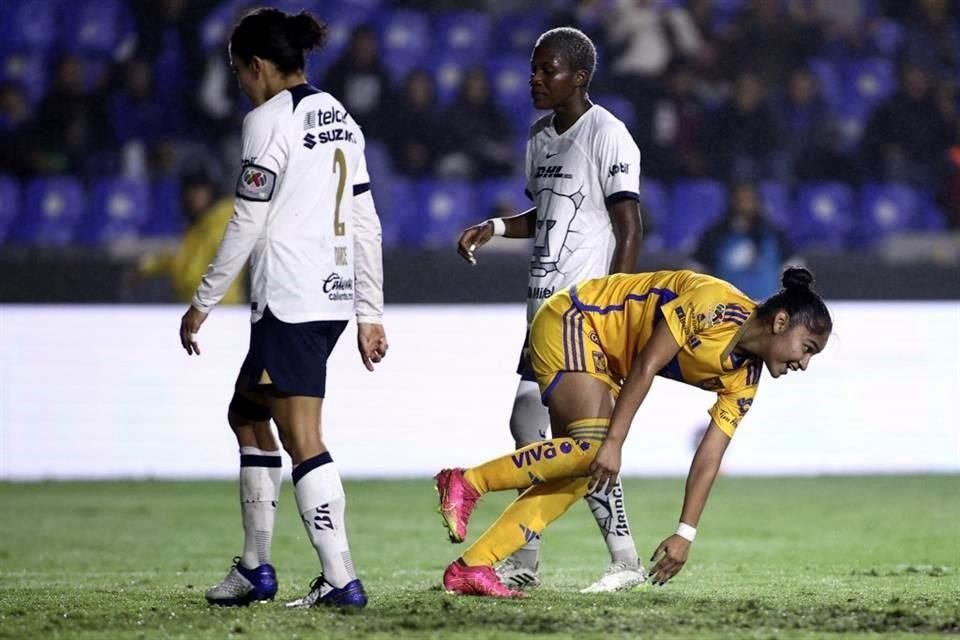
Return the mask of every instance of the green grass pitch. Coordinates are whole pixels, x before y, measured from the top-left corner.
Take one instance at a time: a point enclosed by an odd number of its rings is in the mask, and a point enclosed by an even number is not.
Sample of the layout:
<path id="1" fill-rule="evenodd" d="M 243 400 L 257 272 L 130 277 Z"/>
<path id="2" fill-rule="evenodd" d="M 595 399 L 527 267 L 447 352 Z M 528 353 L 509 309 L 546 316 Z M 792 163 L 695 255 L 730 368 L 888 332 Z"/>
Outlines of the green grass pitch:
<path id="1" fill-rule="evenodd" d="M 443 568 L 461 549 L 448 543 L 436 512 L 431 480 L 347 482 L 348 523 L 355 562 L 372 599 L 365 611 L 285 610 L 281 602 L 301 595 L 319 568 L 295 511 L 290 483 L 286 482 L 279 511 L 273 558 L 282 585 L 276 602 L 235 609 L 209 608 L 202 592 L 222 577 L 241 545 L 237 485 L 228 482 L 0 483 L 0 638 L 457 638 L 780 638 L 924 638 L 960 634 L 960 476 L 786 478 L 720 478 L 686 567 L 670 586 L 621 594 L 585 596 L 576 591 L 596 578 L 606 564 L 606 551 L 585 505 L 576 505 L 544 535 L 544 585 L 523 602 L 446 596 L 438 584 Z M 681 479 L 630 479 L 626 483 L 628 505 L 640 551 L 647 555 L 675 525 L 683 486 Z M 511 496 L 493 495 L 483 499 L 471 527 L 472 538 L 491 522 Z"/>

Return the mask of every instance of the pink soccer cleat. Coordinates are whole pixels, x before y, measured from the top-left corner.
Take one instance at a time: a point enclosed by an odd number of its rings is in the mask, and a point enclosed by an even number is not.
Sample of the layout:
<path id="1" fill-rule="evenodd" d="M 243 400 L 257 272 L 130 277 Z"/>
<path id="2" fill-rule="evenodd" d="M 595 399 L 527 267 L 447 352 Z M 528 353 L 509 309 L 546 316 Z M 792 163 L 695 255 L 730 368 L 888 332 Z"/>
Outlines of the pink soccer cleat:
<path id="1" fill-rule="evenodd" d="M 435 476 L 436 486 L 440 499 L 440 505 L 438 509 L 448 530 L 449 539 L 453 543 L 460 543 L 466 539 L 468 520 L 481 494 L 465 480 L 463 469 L 445 469 Z"/>
<path id="2" fill-rule="evenodd" d="M 499 580 L 493 568 L 488 566 L 466 566 L 458 559 L 449 565 L 443 574 L 443 584 L 446 591 L 451 594 L 480 596 L 504 598 L 523 598 L 527 596 L 524 592 L 506 587 Z"/>

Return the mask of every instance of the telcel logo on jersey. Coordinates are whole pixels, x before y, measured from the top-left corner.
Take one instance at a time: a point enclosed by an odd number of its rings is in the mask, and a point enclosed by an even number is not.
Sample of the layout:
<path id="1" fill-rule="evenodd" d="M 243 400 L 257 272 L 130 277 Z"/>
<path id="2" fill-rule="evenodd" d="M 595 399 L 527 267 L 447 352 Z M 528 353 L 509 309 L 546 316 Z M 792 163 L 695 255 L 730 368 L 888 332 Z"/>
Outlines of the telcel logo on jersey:
<path id="1" fill-rule="evenodd" d="M 342 278 L 340 274 L 333 272 L 324 280 L 323 287 L 323 292 L 328 295 L 328 299 L 333 301 L 344 300 L 353 300 L 353 280 L 349 278 Z"/>
<path id="2" fill-rule="evenodd" d="M 608 173 L 609 177 L 613 177 L 621 173 L 625 175 L 629 173 L 629 163 L 614 163 L 609 169 Z"/>

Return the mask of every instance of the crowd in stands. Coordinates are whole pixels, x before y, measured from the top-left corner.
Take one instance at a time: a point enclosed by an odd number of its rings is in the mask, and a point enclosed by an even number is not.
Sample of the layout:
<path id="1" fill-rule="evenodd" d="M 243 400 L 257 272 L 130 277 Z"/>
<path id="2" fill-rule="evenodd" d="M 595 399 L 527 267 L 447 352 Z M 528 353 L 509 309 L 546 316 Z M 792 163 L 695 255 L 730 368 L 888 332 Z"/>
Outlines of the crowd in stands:
<path id="1" fill-rule="evenodd" d="M 369 163 L 387 245 L 448 246 L 461 226 L 499 211 L 524 207 L 523 153 L 526 129 L 534 117 L 527 83 L 530 51 L 537 35 L 552 26 L 573 25 L 583 29 L 598 45 L 599 64 L 590 95 L 628 124 L 642 152 L 649 246 L 708 255 L 699 244 L 735 216 L 724 213 L 756 195 L 766 224 L 779 228 L 775 246 L 867 247 L 890 232 L 960 228 L 960 17 L 957 4 L 944 0 L 496 0 L 279 0 L 266 3 L 288 10 L 309 9 L 329 23 L 329 46 L 308 58 L 308 78 L 341 99 L 367 133 Z M 227 63 L 225 40 L 236 17 L 253 4 L 247 0 L 7 0 L 0 25 L 0 244 L 100 244 L 131 236 L 178 234 L 183 226 L 181 182 L 202 172 L 227 195 L 238 170 L 240 124 L 247 110 Z"/>

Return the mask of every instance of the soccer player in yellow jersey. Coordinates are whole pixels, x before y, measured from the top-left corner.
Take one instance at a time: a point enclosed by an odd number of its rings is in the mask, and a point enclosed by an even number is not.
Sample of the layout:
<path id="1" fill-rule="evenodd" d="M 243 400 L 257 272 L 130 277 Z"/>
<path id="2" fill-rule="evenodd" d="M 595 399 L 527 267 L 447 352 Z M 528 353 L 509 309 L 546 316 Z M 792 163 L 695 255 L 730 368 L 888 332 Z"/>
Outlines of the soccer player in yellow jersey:
<path id="1" fill-rule="evenodd" d="M 444 587 L 453 593 L 505 597 L 525 595 L 498 582 L 492 567 L 546 527 L 589 490 L 611 489 L 620 471 L 622 446 L 634 417 L 657 374 L 717 393 L 709 426 L 692 460 L 677 532 L 659 544 L 650 574 L 653 584 L 664 584 L 684 566 L 703 509 L 729 442 L 752 403 L 764 365 L 774 379 L 791 371 L 806 370 L 812 357 L 823 350 L 833 327 L 829 311 L 818 294 L 811 289 L 813 275 L 804 268 L 787 268 L 782 277 L 783 289 L 758 305 L 727 282 L 690 271 L 664 271 L 640 274 L 618 274 L 586 281 L 554 294 L 537 313 L 530 331 L 531 359 L 544 402 L 549 410 L 553 438 L 468 469 L 445 469 L 437 477 L 441 514 L 453 542 L 464 541 L 470 514 L 479 496 L 491 491 L 526 489 L 462 556 L 449 565 L 443 577 Z"/>

